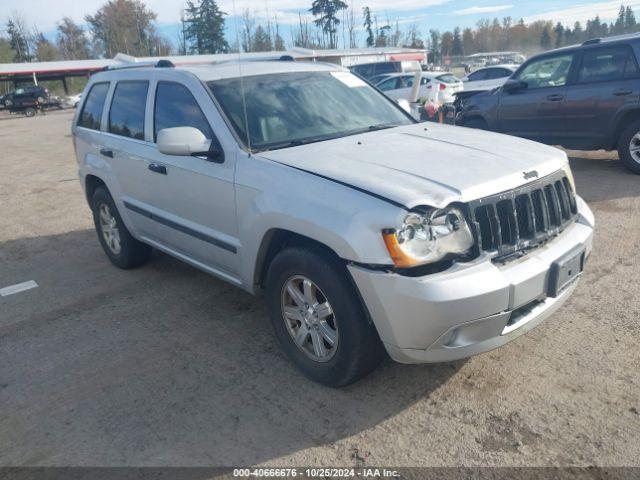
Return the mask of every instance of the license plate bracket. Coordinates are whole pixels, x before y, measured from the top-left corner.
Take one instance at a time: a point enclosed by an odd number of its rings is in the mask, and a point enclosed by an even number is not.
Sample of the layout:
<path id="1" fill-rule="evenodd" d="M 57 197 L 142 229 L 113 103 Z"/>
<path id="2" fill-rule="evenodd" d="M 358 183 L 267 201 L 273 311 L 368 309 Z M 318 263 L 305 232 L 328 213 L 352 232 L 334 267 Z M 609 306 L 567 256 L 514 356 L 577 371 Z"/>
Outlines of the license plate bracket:
<path id="1" fill-rule="evenodd" d="M 549 273 L 548 297 L 556 297 L 568 286 L 580 276 L 584 268 L 585 258 L 585 247 L 581 245 L 576 247 L 552 263 Z"/>

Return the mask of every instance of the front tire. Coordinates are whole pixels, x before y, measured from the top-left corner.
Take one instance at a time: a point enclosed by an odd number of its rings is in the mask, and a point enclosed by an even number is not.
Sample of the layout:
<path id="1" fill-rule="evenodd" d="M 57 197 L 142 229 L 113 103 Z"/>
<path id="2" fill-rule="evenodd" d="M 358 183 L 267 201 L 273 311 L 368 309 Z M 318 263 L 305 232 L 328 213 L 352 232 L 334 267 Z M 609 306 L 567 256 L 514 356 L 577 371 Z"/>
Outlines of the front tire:
<path id="1" fill-rule="evenodd" d="M 149 260 L 151 253 L 151 247 L 135 239 L 127 229 L 108 190 L 104 187 L 98 187 L 92 197 L 91 204 L 95 227 L 99 240 L 104 251 L 112 263 L 116 266 L 123 269 L 131 269 L 142 265 Z"/>
<path id="2" fill-rule="evenodd" d="M 322 384 L 333 387 L 346 386 L 364 377 L 377 367 L 384 356 L 384 348 L 374 327 L 368 319 L 357 293 L 348 276 L 348 272 L 342 263 L 332 255 L 319 248 L 290 247 L 277 254 L 269 268 L 266 281 L 266 294 L 270 316 L 277 337 L 283 349 L 292 362 L 309 378 Z"/>
<path id="3" fill-rule="evenodd" d="M 623 130 L 620 136 L 617 147 L 620 160 L 629 170 L 636 174 L 640 174 L 640 120 L 631 123 Z"/>

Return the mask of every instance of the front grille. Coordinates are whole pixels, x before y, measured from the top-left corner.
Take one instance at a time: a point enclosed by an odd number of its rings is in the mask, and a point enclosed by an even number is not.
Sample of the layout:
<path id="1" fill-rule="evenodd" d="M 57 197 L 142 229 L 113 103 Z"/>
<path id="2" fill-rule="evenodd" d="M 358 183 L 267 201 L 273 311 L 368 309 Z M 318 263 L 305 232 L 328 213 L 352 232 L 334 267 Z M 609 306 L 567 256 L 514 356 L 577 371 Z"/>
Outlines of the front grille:
<path id="1" fill-rule="evenodd" d="M 567 177 L 563 172 L 558 172 L 516 189 L 470 202 L 469 207 L 470 222 L 479 252 L 498 252 L 495 258 L 501 259 L 520 254 L 545 242 L 562 231 L 570 223 L 575 220 L 577 213 L 575 194 Z"/>

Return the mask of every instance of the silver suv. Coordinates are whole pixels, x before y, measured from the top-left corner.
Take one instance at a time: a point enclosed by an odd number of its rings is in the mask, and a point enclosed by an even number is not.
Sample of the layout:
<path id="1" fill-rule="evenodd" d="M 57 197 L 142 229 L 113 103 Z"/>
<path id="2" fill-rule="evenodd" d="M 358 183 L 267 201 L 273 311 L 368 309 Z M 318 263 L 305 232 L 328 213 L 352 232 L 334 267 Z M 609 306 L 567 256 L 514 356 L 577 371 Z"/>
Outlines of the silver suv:
<path id="1" fill-rule="evenodd" d="M 404 110 L 348 71 L 319 63 L 273 62 L 229 63 L 184 69 L 162 65 L 106 71 L 92 76 L 72 127 L 80 178 L 92 210 L 99 239 L 108 258 L 119 268 L 134 268 L 148 261 L 153 247 L 255 294 L 264 293 L 275 332 L 286 354 L 310 378 L 333 387 L 349 384 L 373 370 L 387 352 L 396 362 L 411 363 L 451 361 L 491 350 L 530 330 L 554 312 L 573 292 L 591 249 L 594 218 L 584 201 L 577 195 L 566 155 L 562 151 L 526 140 L 464 128 L 416 123 Z"/>

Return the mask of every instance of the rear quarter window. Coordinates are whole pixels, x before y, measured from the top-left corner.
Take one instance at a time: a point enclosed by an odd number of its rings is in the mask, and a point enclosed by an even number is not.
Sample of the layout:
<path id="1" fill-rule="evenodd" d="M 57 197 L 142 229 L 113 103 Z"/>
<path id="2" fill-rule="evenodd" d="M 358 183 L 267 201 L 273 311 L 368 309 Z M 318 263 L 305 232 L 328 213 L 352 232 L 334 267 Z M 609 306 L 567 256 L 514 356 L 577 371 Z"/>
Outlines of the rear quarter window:
<path id="1" fill-rule="evenodd" d="M 101 120 L 107 93 L 109 88 L 109 83 L 96 83 L 91 88 L 84 103 L 78 122 L 78 126 L 94 130 L 100 130 L 101 126 Z"/>
<path id="2" fill-rule="evenodd" d="M 109 132 L 118 135 L 139 140 L 144 140 L 144 133 L 145 113 L 148 89 L 149 85 L 148 81 L 127 80 L 118 82 L 115 89 L 109 115 Z"/>

